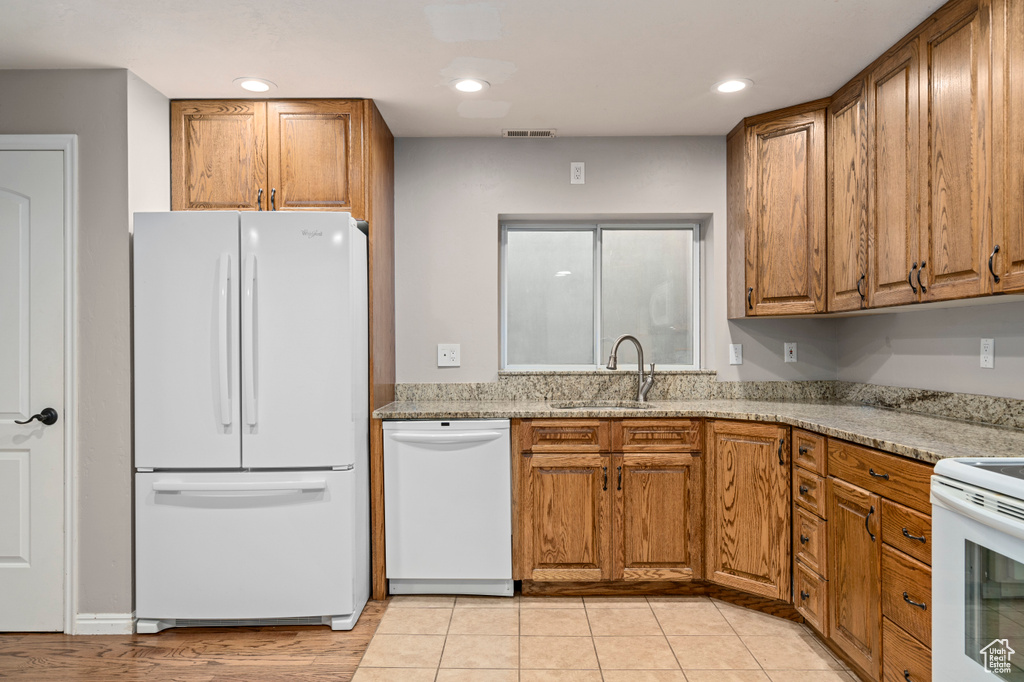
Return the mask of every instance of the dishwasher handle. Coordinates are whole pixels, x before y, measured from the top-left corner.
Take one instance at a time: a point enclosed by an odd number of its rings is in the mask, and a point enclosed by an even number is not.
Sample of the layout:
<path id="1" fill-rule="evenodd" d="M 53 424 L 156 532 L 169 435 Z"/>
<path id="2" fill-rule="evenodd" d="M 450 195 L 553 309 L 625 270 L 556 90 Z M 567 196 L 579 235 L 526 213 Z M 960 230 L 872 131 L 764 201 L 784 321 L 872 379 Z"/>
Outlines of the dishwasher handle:
<path id="1" fill-rule="evenodd" d="M 455 432 L 400 431 L 388 434 L 386 438 L 402 443 L 425 444 L 466 444 L 488 442 L 501 438 L 505 433 L 501 431 L 477 431 Z"/>

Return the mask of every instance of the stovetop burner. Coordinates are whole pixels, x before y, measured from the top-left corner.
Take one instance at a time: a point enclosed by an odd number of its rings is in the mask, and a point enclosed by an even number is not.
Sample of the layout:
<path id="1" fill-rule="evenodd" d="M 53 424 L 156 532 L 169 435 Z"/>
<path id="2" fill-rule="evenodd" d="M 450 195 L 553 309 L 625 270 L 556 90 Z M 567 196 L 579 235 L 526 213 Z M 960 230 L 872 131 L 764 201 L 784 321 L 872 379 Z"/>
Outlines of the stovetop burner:
<path id="1" fill-rule="evenodd" d="M 1024 465 L 1015 463 L 1013 464 L 1001 462 L 997 459 L 987 461 L 976 461 L 971 463 L 973 467 L 981 468 L 996 473 L 1024 480 Z"/>

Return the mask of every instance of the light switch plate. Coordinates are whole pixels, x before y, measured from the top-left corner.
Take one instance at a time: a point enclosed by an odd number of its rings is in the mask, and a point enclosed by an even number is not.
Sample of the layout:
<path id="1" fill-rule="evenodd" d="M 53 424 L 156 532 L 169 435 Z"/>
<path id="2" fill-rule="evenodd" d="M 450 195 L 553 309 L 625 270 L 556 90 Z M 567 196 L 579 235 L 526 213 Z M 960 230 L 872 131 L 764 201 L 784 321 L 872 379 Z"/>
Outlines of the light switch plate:
<path id="1" fill-rule="evenodd" d="M 460 361 L 461 355 L 460 348 L 460 344 L 437 344 L 437 367 L 456 367 L 460 366 Z"/>
<path id="2" fill-rule="evenodd" d="M 986 339 L 981 339 L 980 364 L 981 368 L 994 368 L 994 339 Z"/>
<path id="3" fill-rule="evenodd" d="M 743 365 L 742 348 L 742 344 L 729 344 L 729 361 L 730 365 Z"/>
<path id="4" fill-rule="evenodd" d="M 786 342 L 784 345 L 784 361 L 787 363 L 793 363 L 797 362 L 797 342 Z"/>

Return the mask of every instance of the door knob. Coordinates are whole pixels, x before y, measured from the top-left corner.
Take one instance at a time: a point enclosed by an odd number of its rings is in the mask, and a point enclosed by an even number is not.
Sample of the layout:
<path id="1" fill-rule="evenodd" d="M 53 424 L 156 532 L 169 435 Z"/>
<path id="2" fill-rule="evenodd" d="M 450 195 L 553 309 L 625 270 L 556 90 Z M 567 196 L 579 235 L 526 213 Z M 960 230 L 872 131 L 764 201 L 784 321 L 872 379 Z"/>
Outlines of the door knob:
<path id="1" fill-rule="evenodd" d="M 16 424 L 28 424 L 35 420 L 37 420 L 47 426 L 55 424 L 58 420 L 58 414 L 56 410 L 50 407 L 48 407 L 43 409 L 40 413 L 34 415 L 28 419 L 23 421 L 15 421 Z"/>

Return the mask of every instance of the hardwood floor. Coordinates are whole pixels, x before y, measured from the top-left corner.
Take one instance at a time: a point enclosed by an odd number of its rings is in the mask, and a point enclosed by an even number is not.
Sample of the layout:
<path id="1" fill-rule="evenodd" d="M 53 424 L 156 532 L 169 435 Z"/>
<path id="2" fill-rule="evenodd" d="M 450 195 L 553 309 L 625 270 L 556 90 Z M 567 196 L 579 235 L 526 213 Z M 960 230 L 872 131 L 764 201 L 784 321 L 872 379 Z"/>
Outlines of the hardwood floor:
<path id="1" fill-rule="evenodd" d="M 191 628 L 169 629 L 155 635 L 71 636 L 54 633 L 0 634 L 0 679 L 38 682 L 88 680 L 92 682 L 111 680 L 149 682 L 316 682 L 321 681 L 342 682 L 351 680 L 387 605 L 387 601 L 370 601 L 354 629 L 347 632 L 335 632 L 324 626 L 242 628 Z"/>

